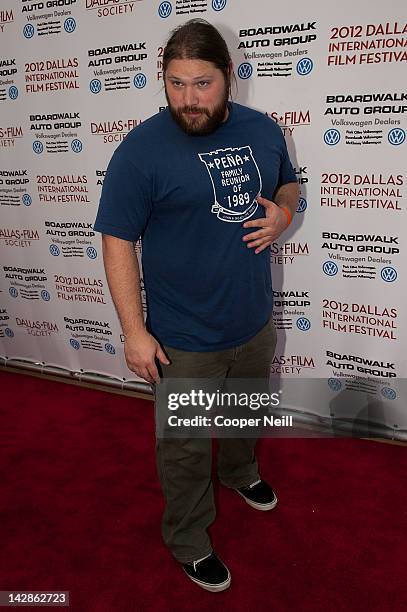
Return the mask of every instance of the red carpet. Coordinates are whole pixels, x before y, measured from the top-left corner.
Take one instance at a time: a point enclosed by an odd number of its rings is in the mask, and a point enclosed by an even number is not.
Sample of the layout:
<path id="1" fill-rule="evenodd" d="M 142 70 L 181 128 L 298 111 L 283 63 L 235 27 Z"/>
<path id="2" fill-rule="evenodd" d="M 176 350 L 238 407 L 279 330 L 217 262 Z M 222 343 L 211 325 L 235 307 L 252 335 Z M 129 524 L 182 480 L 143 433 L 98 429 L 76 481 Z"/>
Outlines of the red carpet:
<path id="1" fill-rule="evenodd" d="M 214 595 L 201 590 L 187 579 L 161 542 L 160 525 L 163 502 L 156 474 L 154 452 L 153 404 L 147 401 L 1 371 L 2 396 L 1 415 L 1 500 L 0 513 L 1 545 L 0 590 L 70 590 L 70 609 L 76 612 L 179 611 L 233 610 L 320 611 L 396 611 L 406 609 L 407 593 L 406 549 L 407 537 L 406 447 L 353 439 L 296 439 L 262 440 L 257 447 L 262 475 L 274 485 L 280 501 L 276 509 L 267 513 L 254 511 L 235 492 L 217 486 L 218 516 L 211 533 L 216 549 L 232 571 L 232 586 L 228 591 Z"/>

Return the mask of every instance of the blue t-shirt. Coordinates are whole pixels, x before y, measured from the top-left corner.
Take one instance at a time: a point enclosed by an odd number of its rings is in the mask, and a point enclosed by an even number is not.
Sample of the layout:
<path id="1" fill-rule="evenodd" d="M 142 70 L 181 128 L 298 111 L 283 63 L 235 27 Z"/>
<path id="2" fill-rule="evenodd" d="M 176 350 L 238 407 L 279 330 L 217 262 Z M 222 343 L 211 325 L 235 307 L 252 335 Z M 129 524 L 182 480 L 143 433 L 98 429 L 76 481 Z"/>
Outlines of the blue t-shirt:
<path id="1" fill-rule="evenodd" d="M 261 113 L 236 103 L 230 103 L 228 119 L 208 136 L 187 135 L 172 118 L 168 109 L 155 115 L 130 132 L 114 152 L 107 169 L 94 230 L 132 242 L 142 238 L 142 263 L 147 305 L 147 328 L 162 344 L 188 351 L 217 351 L 237 346 L 249 340 L 265 325 L 271 315 L 273 306 L 269 248 L 257 254 L 244 243 L 241 237 L 259 228 L 243 228 L 244 221 L 265 216 L 265 210 L 255 199 L 258 194 L 270 200 L 279 186 L 296 180 L 281 130 L 272 119 Z"/>

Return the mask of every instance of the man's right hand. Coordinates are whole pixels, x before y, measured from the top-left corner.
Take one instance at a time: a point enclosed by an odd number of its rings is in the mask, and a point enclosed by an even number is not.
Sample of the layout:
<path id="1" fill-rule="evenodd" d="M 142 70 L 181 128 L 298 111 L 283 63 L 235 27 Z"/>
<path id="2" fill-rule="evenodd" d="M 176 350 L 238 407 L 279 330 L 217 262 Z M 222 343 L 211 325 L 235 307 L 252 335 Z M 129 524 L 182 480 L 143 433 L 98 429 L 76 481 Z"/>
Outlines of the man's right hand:
<path id="1" fill-rule="evenodd" d="M 126 361 L 128 368 L 140 377 L 151 383 L 160 383 L 160 377 L 155 361 L 156 357 L 162 364 L 169 365 L 170 363 L 160 345 L 155 338 L 144 329 L 125 337 L 124 349 Z"/>

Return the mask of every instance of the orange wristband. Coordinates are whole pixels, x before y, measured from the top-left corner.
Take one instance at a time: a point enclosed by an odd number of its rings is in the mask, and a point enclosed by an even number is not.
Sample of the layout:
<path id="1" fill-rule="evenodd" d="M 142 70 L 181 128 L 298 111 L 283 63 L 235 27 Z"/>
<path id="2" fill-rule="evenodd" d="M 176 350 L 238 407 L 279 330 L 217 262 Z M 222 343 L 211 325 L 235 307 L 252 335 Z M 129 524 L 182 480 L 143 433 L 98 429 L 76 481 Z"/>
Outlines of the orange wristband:
<path id="1" fill-rule="evenodd" d="M 287 217 L 287 220 L 288 222 L 286 227 L 288 227 L 290 224 L 292 220 L 292 216 L 289 210 L 286 206 L 283 205 L 279 207 L 281 208 L 279 209 L 283 210 Z"/>

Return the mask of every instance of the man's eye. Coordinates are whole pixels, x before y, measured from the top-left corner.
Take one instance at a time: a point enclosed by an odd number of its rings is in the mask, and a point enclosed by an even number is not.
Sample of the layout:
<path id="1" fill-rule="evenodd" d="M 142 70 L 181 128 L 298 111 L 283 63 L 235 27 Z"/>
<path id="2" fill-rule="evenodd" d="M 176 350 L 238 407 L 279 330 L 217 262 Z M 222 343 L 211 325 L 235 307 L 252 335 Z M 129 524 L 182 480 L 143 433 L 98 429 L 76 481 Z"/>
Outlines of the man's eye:
<path id="1" fill-rule="evenodd" d="M 203 88 L 210 84 L 209 83 L 208 81 L 200 81 L 198 84 L 200 88 Z"/>
<path id="2" fill-rule="evenodd" d="M 179 87 L 183 84 L 179 81 L 172 81 L 172 85 L 175 87 Z"/>

